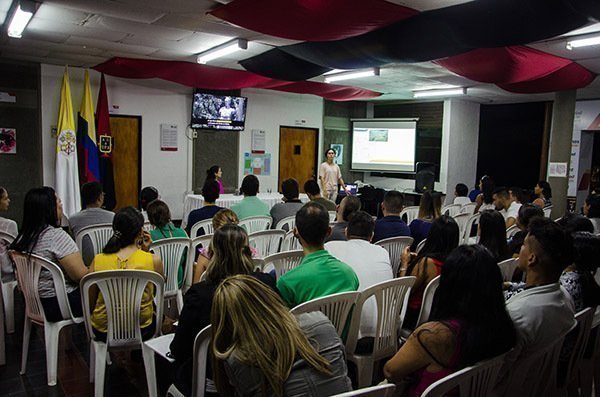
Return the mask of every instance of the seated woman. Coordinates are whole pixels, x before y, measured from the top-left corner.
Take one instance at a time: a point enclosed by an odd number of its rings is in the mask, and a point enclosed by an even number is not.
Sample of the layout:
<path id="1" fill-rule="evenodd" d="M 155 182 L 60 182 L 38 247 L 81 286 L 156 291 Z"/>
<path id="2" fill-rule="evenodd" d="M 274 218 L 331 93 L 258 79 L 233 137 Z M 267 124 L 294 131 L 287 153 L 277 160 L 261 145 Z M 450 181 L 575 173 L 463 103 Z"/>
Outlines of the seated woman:
<path id="1" fill-rule="evenodd" d="M 96 255 L 90 267 L 90 272 L 98 271 L 127 269 L 136 270 L 151 270 L 163 275 L 163 264 L 161 258 L 157 255 L 149 253 L 148 249 L 152 241 L 148 232 L 143 229 L 144 219 L 140 211 L 132 207 L 125 207 L 114 216 L 113 223 L 113 235 L 104 248 L 103 253 Z M 142 338 L 150 338 L 154 333 L 157 320 L 154 315 L 152 287 L 148 286 L 143 293 L 140 314 L 140 324 L 142 328 Z M 107 329 L 107 317 L 105 304 L 103 296 L 99 293 L 96 298 L 91 320 L 93 330 L 97 339 L 105 342 Z"/>
<path id="2" fill-rule="evenodd" d="M 552 206 L 551 198 L 552 196 L 552 191 L 550 185 L 547 181 L 541 180 L 536 185 L 534 188 L 534 192 L 537 197 L 532 203 L 542 209 Z"/>
<path id="3" fill-rule="evenodd" d="M 429 232 L 429 236 L 419 254 L 410 253 L 408 247 L 402 254 L 401 261 L 400 276 L 416 276 L 416 280 L 411 290 L 408 305 L 404 322 L 404 326 L 408 328 L 414 328 L 422 303 L 424 290 L 429 282 L 439 275 L 447 255 L 458 246 L 459 240 L 459 229 L 455 220 L 451 216 L 443 215 L 432 222 L 431 230 Z"/>
<path id="4" fill-rule="evenodd" d="M 573 235 L 574 239 L 574 263 L 566 268 L 560 278 L 560 284 L 570 293 L 575 305 L 575 313 L 589 307 L 597 306 L 600 302 L 600 288 L 593 277 L 598 267 L 598 258 L 600 258 L 600 237 L 587 232 L 577 232 Z"/>
<path id="5" fill-rule="evenodd" d="M 23 219 L 21 231 L 9 248 L 13 250 L 40 256 L 57 264 L 65 274 L 65 284 L 68 298 L 73 314 L 77 317 L 82 316 L 82 312 L 79 282 L 84 275 L 88 273 L 88 269 L 84 264 L 77 246 L 70 236 L 60 227 L 60 220 L 63 214 L 62 202 L 53 189 L 48 187 L 30 189 L 24 198 Z M 49 271 L 43 269 L 40 274 L 38 288 L 40 298 L 46 318 L 49 322 L 55 322 L 63 319 L 59 306 L 53 280 Z"/>
<path id="6" fill-rule="evenodd" d="M 432 225 L 433 220 L 437 218 L 441 215 L 441 197 L 440 193 L 426 191 L 422 196 L 420 202 L 418 214 L 417 218 L 412 221 L 409 226 L 414 241 L 410 249 L 415 250 L 417 246 L 422 240 L 426 239 Z"/>
<path id="7" fill-rule="evenodd" d="M 140 191 L 139 202 L 139 208 L 146 222 L 148 220 L 147 213 L 147 208 L 148 204 L 153 201 L 160 198 L 159 192 L 155 187 L 151 186 L 146 186 Z"/>
<path id="8" fill-rule="evenodd" d="M 0 240 L 0 276 L 3 282 L 7 282 L 15 280 L 13 266 L 11 260 L 8 255 L 8 243 L 4 240 Z M 7 233 L 14 237 L 18 235 L 17 223 L 11 219 L 4 218 L 0 216 L 0 231 Z M 0 186 L 0 212 L 8 211 L 10 203 L 10 199 L 7 190 L 3 187 Z"/>
<path id="9" fill-rule="evenodd" d="M 239 275 L 226 278 L 215 291 L 211 316 L 213 327 L 213 339 L 212 350 L 215 360 L 215 380 L 219 395 L 260 396 L 326 396 L 352 390 L 350 381 L 348 377 L 343 344 L 330 320 L 321 312 L 304 313 L 297 316 L 292 315 L 278 295 L 258 281 L 248 276 Z"/>
<path id="10" fill-rule="evenodd" d="M 496 210 L 485 210 L 479 213 L 481 214 L 478 228 L 479 240 L 479 244 L 487 248 L 498 262 L 502 261 L 511 257 L 507 242 L 506 235 L 505 221 L 503 216 Z"/>
<path id="11" fill-rule="evenodd" d="M 486 175 L 485 175 L 480 179 L 479 188 L 481 192 L 477 197 L 475 201 L 477 205 L 474 211 L 474 213 L 488 209 L 495 209 L 493 202 L 493 193 L 496 187 L 494 182 L 492 178 Z"/>
<path id="12" fill-rule="evenodd" d="M 252 275 L 259 280 L 275 290 L 275 279 L 268 274 L 255 272 L 250 249 L 248 245 L 248 237 L 244 229 L 234 224 L 226 224 L 216 229 L 211 244 L 211 256 L 207 268 L 206 280 L 193 284 L 184 297 L 184 304 L 174 338 L 170 346 L 171 353 L 175 361 L 176 378 L 174 384 L 184 395 L 191 395 L 192 356 L 194 340 L 198 332 L 210 323 L 210 313 L 214 293 L 221 281 L 230 276 L 240 274 Z"/>
<path id="13" fill-rule="evenodd" d="M 491 358 L 508 351 L 516 344 L 516 334 L 513 323 L 506 310 L 501 288 L 502 276 L 494 258 L 485 247 L 479 245 L 463 246 L 459 247 L 449 254 L 442 269 L 440 282 L 430 320 L 416 329 L 397 353 L 384 365 L 384 375 L 390 381 L 398 384 L 404 381 L 408 381 L 408 389 L 404 395 L 411 396 L 420 396 L 427 387 L 436 381 L 460 369 L 482 360 Z"/>

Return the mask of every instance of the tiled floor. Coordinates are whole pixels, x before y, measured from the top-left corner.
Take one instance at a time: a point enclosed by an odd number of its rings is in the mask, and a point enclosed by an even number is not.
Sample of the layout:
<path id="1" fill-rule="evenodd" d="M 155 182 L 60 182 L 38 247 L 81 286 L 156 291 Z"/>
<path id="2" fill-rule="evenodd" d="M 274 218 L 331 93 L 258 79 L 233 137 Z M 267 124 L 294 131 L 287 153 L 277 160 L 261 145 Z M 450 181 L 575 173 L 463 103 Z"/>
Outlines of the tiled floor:
<path id="1" fill-rule="evenodd" d="M 89 353 L 88 342 L 83 325 L 79 325 L 70 327 L 72 336 L 62 334 L 59 346 L 58 381 L 57 385 L 53 387 L 47 386 L 46 367 L 46 358 L 42 327 L 34 327 L 30 344 L 26 375 L 19 375 L 21 355 L 24 304 L 21 296 L 17 294 L 15 301 L 16 307 L 16 332 L 6 336 L 6 365 L 0 367 L 0 396 L 6 397 L 39 396 L 57 397 L 61 396 L 72 397 L 94 396 L 94 385 L 89 382 Z M 143 365 L 132 365 L 136 370 L 128 371 L 113 360 L 113 364 L 106 368 L 105 396 L 147 396 L 147 391 Z M 169 367 L 159 359 L 156 363 L 157 373 L 166 374 L 165 379 L 158 379 L 160 395 L 164 395 L 168 386 Z"/>

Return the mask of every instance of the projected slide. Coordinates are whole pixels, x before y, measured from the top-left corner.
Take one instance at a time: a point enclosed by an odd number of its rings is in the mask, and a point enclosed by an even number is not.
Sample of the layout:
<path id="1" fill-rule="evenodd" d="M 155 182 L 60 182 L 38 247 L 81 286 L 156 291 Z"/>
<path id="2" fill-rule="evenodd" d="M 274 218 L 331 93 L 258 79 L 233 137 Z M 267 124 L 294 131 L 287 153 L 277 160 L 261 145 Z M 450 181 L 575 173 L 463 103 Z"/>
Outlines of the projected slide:
<path id="1" fill-rule="evenodd" d="M 385 127 L 367 128 L 363 128 L 355 126 L 353 130 L 352 163 L 352 168 L 356 169 L 380 171 L 398 171 L 413 172 L 414 170 L 416 137 L 415 128 L 389 128 Z"/>

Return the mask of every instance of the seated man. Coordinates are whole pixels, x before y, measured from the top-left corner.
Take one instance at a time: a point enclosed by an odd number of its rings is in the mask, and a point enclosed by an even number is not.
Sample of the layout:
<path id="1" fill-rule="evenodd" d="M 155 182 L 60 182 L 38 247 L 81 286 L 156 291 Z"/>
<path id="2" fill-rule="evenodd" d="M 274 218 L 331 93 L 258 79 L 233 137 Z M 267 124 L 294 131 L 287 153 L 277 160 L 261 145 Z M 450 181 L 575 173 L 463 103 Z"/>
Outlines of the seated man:
<path id="1" fill-rule="evenodd" d="M 349 265 L 355 272 L 359 281 L 359 292 L 375 284 L 392 279 L 393 275 L 389 253 L 382 247 L 370 243 L 373 236 L 375 223 L 371 215 L 364 211 L 356 211 L 350 220 L 346 229 L 346 234 L 348 241 L 332 241 L 325 244 L 325 249 L 336 258 Z M 368 300 L 363 307 L 361 317 L 359 338 L 375 336 L 377 318 L 376 301 Z"/>
<path id="2" fill-rule="evenodd" d="M 469 194 L 468 188 L 465 184 L 461 183 L 460 183 L 456 185 L 455 190 L 455 198 L 453 202 L 453 204 L 457 204 L 464 205 L 472 202 L 468 196 L 468 192 Z"/>
<path id="3" fill-rule="evenodd" d="M 186 232 L 190 235 L 190 231 L 194 224 L 203 220 L 210 219 L 223 207 L 216 206 L 216 201 L 219 197 L 220 186 L 216 179 L 206 181 L 202 189 L 202 195 L 204 199 L 204 206 L 195 210 L 191 211 L 188 217 Z M 193 238 L 197 236 L 189 236 Z"/>
<path id="4" fill-rule="evenodd" d="M 290 178 L 283 181 L 282 184 L 283 203 L 279 203 L 272 207 L 270 213 L 271 217 L 273 218 L 272 229 L 276 228 L 278 222 L 284 218 L 291 216 L 294 216 L 303 205 L 299 198 L 299 186 L 297 180 Z"/>
<path id="5" fill-rule="evenodd" d="M 340 292 L 357 291 L 359 284 L 357 276 L 350 266 L 338 260 L 324 250 L 324 240 L 330 232 L 328 213 L 322 205 L 310 202 L 302 207 L 296 215 L 296 225 L 293 232 L 299 239 L 304 251 L 304 258 L 298 267 L 284 274 L 277 282 L 277 287 L 285 303 L 292 308 L 304 302 L 320 297 Z"/>
<path id="6" fill-rule="evenodd" d="M 310 200 L 321 204 L 329 211 L 336 211 L 337 208 L 334 202 L 325 198 L 321 196 L 321 191 L 318 183 L 315 180 L 311 179 L 305 182 L 304 186 L 304 190 Z"/>
<path id="7" fill-rule="evenodd" d="M 243 180 L 240 190 L 244 197 L 240 202 L 232 206 L 231 208 L 236 214 L 240 220 L 246 218 L 256 216 L 270 216 L 269 205 L 255 196 L 259 193 L 259 179 L 254 175 L 246 175 Z"/>
<path id="8" fill-rule="evenodd" d="M 376 221 L 373 239 L 373 243 L 388 238 L 402 236 L 411 236 L 410 227 L 401 219 L 400 214 L 403 208 L 404 200 L 403 194 L 397 191 L 388 191 L 385 195 L 381 207 L 384 216 Z"/>
<path id="9" fill-rule="evenodd" d="M 499 187 L 494 190 L 493 195 L 493 202 L 496 208 L 503 216 L 505 220 L 506 224 L 506 229 L 516 223 L 516 220 L 518 216 L 518 212 L 521 205 L 512 199 L 508 191 L 505 187 Z"/>
<path id="10" fill-rule="evenodd" d="M 336 222 L 333 227 L 331 233 L 326 241 L 339 241 L 337 240 L 345 241 L 346 239 L 345 230 L 347 226 L 349 220 L 353 214 L 361 208 L 361 203 L 359 198 L 355 196 L 347 196 L 342 199 L 338 207 Z"/>

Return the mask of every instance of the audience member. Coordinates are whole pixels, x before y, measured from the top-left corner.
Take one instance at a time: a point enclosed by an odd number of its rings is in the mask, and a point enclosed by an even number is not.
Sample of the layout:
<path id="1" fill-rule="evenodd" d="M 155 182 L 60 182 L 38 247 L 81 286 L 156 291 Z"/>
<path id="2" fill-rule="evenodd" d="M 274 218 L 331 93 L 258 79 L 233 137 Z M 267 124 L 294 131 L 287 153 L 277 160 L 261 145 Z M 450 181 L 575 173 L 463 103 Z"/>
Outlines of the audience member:
<path id="1" fill-rule="evenodd" d="M 191 238 L 198 237 L 196 236 L 191 236 L 191 229 L 196 223 L 207 219 L 211 219 L 216 213 L 222 209 L 222 207 L 216 205 L 216 201 L 219 197 L 219 184 L 214 180 L 207 180 L 202 189 L 202 194 L 204 201 L 204 206 L 190 212 L 188 216 L 187 225 L 186 229 Z M 198 235 L 205 234 L 202 229 L 196 234 Z"/>
<path id="2" fill-rule="evenodd" d="M 232 206 L 231 209 L 236 213 L 240 220 L 243 219 L 254 216 L 270 216 L 269 206 L 263 201 L 256 197 L 259 191 L 259 179 L 254 175 L 246 175 L 243 180 L 240 190 L 244 197 L 240 202 Z"/>
<path id="3" fill-rule="evenodd" d="M 506 235 L 505 222 L 503 216 L 498 211 L 492 210 L 485 210 L 479 213 L 481 214 L 478 228 L 479 240 L 479 244 L 487 248 L 492 253 L 497 263 L 511 257 L 507 242 Z"/>
<path id="4" fill-rule="evenodd" d="M 307 395 L 314 396 L 326 396 L 352 390 L 351 382 L 347 375 L 344 347 L 335 329 L 327 317 L 321 312 L 304 313 L 297 316 L 292 315 L 277 294 L 252 277 L 239 275 L 226 278 L 215 291 L 211 316 L 213 327 L 212 353 L 215 359 L 215 382 L 220 395 L 274 396 L 278 397 Z"/>
<path id="5" fill-rule="evenodd" d="M 589 195 L 586 199 L 583 208 L 583 212 L 586 217 L 591 221 L 594 226 L 594 233 L 600 233 L 600 195 Z"/>
<path id="6" fill-rule="evenodd" d="M 525 199 L 524 198 L 524 191 L 521 187 L 511 186 L 508 191 L 511 199 L 512 200 L 520 204 L 528 203 L 530 201 Z"/>
<path id="7" fill-rule="evenodd" d="M 508 228 L 514 224 L 515 224 L 521 204 L 514 202 L 505 187 L 499 187 L 494 190 L 493 196 L 494 204 L 496 208 L 505 219 L 505 228 Z"/>
<path id="8" fill-rule="evenodd" d="M 332 228 L 331 233 L 327 238 L 326 241 L 345 241 L 346 237 L 345 230 L 349 221 L 353 214 L 361 208 L 361 203 L 358 197 L 349 195 L 343 198 L 338 207 L 337 212 L 336 221 Z"/>
<path id="9" fill-rule="evenodd" d="M 359 285 L 357 276 L 350 266 L 340 261 L 324 250 L 324 242 L 330 231 L 328 213 L 322 205 L 310 202 L 302 207 L 296 215 L 296 225 L 294 229 L 294 234 L 299 239 L 304 251 L 304 258 L 298 267 L 285 273 L 277 282 L 277 286 L 283 299 L 290 309 L 309 300 L 339 292 L 356 291 Z"/>
<path id="10" fill-rule="evenodd" d="M 471 201 L 471 202 L 475 202 L 477 198 L 477 197 L 481 192 L 479 186 L 479 182 L 476 182 L 474 188 L 470 191 L 468 196 Z"/>
<path id="11" fill-rule="evenodd" d="M 79 282 L 83 276 L 88 273 L 88 269 L 84 264 L 80 253 L 74 241 L 64 230 L 59 227 L 59 221 L 63 216 L 62 202 L 53 189 L 48 187 L 29 189 L 24 200 L 22 228 L 18 235 L 9 248 L 20 252 L 37 255 L 49 260 L 58 265 L 65 275 L 65 285 L 68 299 L 74 316 L 78 317 L 82 316 L 82 312 Z M 47 321 L 56 322 L 63 319 L 56 295 L 54 283 L 51 273 L 45 269 L 39 274 L 38 290 L 41 302 Z"/>
<path id="12" fill-rule="evenodd" d="M 0 238 L 0 275 L 3 282 L 8 282 L 15 279 L 14 274 L 13 265 L 11 260 L 8 255 L 8 243 L 4 240 Z M 4 232 L 16 237 L 18 233 L 17 223 L 13 220 L 1 217 L 0 218 L 0 231 Z M 8 210 L 10 203 L 10 198 L 6 189 L 0 186 L 0 212 L 4 212 Z"/>
<path id="13" fill-rule="evenodd" d="M 530 203 L 524 203 L 519 209 L 516 224 L 519 230 L 510 240 L 508 244 L 511 255 L 518 256 L 522 245 L 528 231 L 529 221 L 535 217 L 544 217 L 543 210 L 535 205 Z"/>
<path id="14" fill-rule="evenodd" d="M 538 182 L 534 188 L 534 192 L 537 197 L 532 203 L 543 209 L 550 207 L 552 204 L 551 200 L 552 194 L 551 185 L 546 181 L 542 180 Z"/>
<path id="15" fill-rule="evenodd" d="M 304 186 L 304 190 L 310 200 L 318 203 L 323 205 L 328 211 L 336 211 L 336 204 L 332 201 L 325 198 L 321 196 L 321 192 L 318 182 L 312 179 L 311 179 L 305 182 Z"/>
<path id="16" fill-rule="evenodd" d="M 213 165 L 213 166 L 209 168 L 206 172 L 206 177 L 205 184 L 210 181 L 215 181 L 218 185 L 218 193 L 220 194 L 224 194 L 224 187 L 222 181 L 222 168 L 217 165 Z"/>
<path id="17" fill-rule="evenodd" d="M 453 203 L 453 204 L 457 204 L 464 205 L 470 203 L 471 203 L 471 201 L 468 196 L 469 191 L 467 185 L 463 184 L 464 183 L 460 183 L 456 185 L 454 194 L 455 196 Z"/>
<path id="18" fill-rule="evenodd" d="M 96 255 L 90 267 L 90 272 L 127 269 L 132 270 L 148 270 L 163 275 L 163 264 L 160 256 L 148 252 L 151 242 L 150 234 L 144 230 L 144 220 L 139 210 L 132 207 L 124 207 L 113 218 L 113 235 L 108 241 L 101 254 Z M 140 326 L 143 339 L 148 339 L 154 335 L 157 324 L 157 319 L 154 312 L 153 297 L 153 290 L 152 286 L 147 286 L 142 296 L 140 311 Z M 96 297 L 91 299 L 93 310 L 91 317 L 92 328 L 97 340 L 106 341 L 107 333 L 107 313 L 104 299 L 100 291 Z M 150 210 L 152 204 L 147 208 Z"/>
<path id="19" fill-rule="evenodd" d="M 393 190 L 387 192 L 381 205 L 383 216 L 375 222 L 375 228 L 373 242 L 376 242 L 388 238 L 402 236 L 410 236 L 411 232 L 409 226 L 401 219 L 400 214 L 404 205 L 404 195 L 397 191 Z"/>
<path id="20" fill-rule="evenodd" d="M 160 197 L 158 191 L 155 187 L 151 186 L 147 186 L 142 189 L 140 193 L 139 202 L 139 208 L 146 222 L 148 220 L 146 211 L 148 204 L 154 200 L 158 199 Z"/>
<path id="21" fill-rule="evenodd" d="M 385 364 L 384 374 L 389 381 L 397 383 L 409 377 L 408 396 L 415 397 L 420 396 L 427 387 L 438 380 L 460 369 L 480 361 L 494 357 L 508 351 L 514 346 L 516 337 L 514 327 L 505 307 L 501 289 L 501 274 L 493 256 L 482 245 L 459 246 L 449 254 L 442 269 L 439 285 L 429 322 L 418 327 L 392 359 Z"/>
<path id="22" fill-rule="evenodd" d="M 347 241 L 331 241 L 325 244 L 325 249 L 332 255 L 352 268 L 358 277 L 359 285 L 358 290 L 361 291 L 375 284 L 392 279 L 394 277 L 391 266 L 389 253 L 382 247 L 370 243 L 374 230 L 374 222 L 371 215 L 363 211 L 357 211 L 350 220 L 346 229 Z M 361 315 L 359 338 L 375 336 L 377 321 L 376 300 L 370 300 L 365 303 Z"/>
<path id="23" fill-rule="evenodd" d="M 412 221 L 409 226 L 412 238 L 414 239 L 412 247 L 413 251 L 422 240 L 427 238 L 430 229 L 433 221 L 441 215 L 441 197 L 440 193 L 427 191 L 422 194 L 417 218 Z"/>
<path id="24" fill-rule="evenodd" d="M 583 215 L 568 212 L 562 217 L 556 221 L 559 225 L 563 227 L 567 233 L 572 234 L 576 232 L 585 232 L 594 233 L 594 225 L 591 220 Z"/>
<path id="25" fill-rule="evenodd" d="M 303 205 L 299 198 L 299 186 L 297 181 L 291 177 L 282 182 L 281 189 L 282 187 L 283 203 L 279 203 L 272 207 L 270 211 L 270 214 L 273 219 L 272 225 L 272 229 L 276 228 L 278 222 L 287 217 L 294 216 Z"/>
<path id="26" fill-rule="evenodd" d="M 443 215 L 433 221 L 428 237 L 422 248 L 418 254 L 411 254 L 408 248 L 403 252 L 401 260 L 400 276 L 415 276 L 416 280 L 411 290 L 404 323 L 407 328 L 414 328 L 422 302 L 424 291 L 428 283 L 440 274 L 443 265 L 447 256 L 452 250 L 458 246 L 459 240 L 459 228 L 455 220 L 451 216 Z"/>
<path id="27" fill-rule="evenodd" d="M 321 164 L 319 168 L 319 179 L 322 191 L 326 198 L 334 202 L 335 204 L 338 193 L 338 184 L 342 186 L 344 190 L 347 190 L 346 186 L 342 177 L 340 169 L 338 165 L 334 163 L 334 160 L 336 153 L 334 149 L 330 148 L 326 150 L 326 161 Z"/>
<path id="28" fill-rule="evenodd" d="M 488 209 L 496 209 L 493 198 L 493 193 L 495 189 L 495 184 L 492 178 L 486 175 L 485 175 L 480 179 L 479 188 L 481 192 L 477 197 L 475 201 L 477 205 L 476 206 L 474 213 Z"/>
<path id="29" fill-rule="evenodd" d="M 195 338 L 199 331 L 211 323 L 210 318 L 211 308 L 215 292 L 220 283 L 229 276 L 240 274 L 252 275 L 260 281 L 274 289 L 275 281 L 270 275 L 253 271 L 254 267 L 248 242 L 248 236 L 242 228 L 233 224 L 227 224 L 215 230 L 211 245 L 212 254 L 206 272 L 206 280 L 192 285 L 184 297 L 184 305 L 179 318 L 179 323 L 173 340 L 170 346 L 170 350 L 175 362 L 176 379 L 174 383 L 180 392 L 187 396 L 191 395 L 193 347 Z M 216 390 L 208 388 L 209 393 Z M 211 374 L 210 367 L 206 374 Z"/>
<path id="30" fill-rule="evenodd" d="M 565 288 L 573 300 L 576 312 L 580 311 L 588 307 L 593 307 L 600 304 L 600 288 L 594 279 L 594 275 L 599 265 L 598 261 L 600 257 L 600 237 L 588 232 L 576 232 L 573 237 L 574 249 L 574 262 L 564 270 L 560 277 L 560 285 Z"/>

